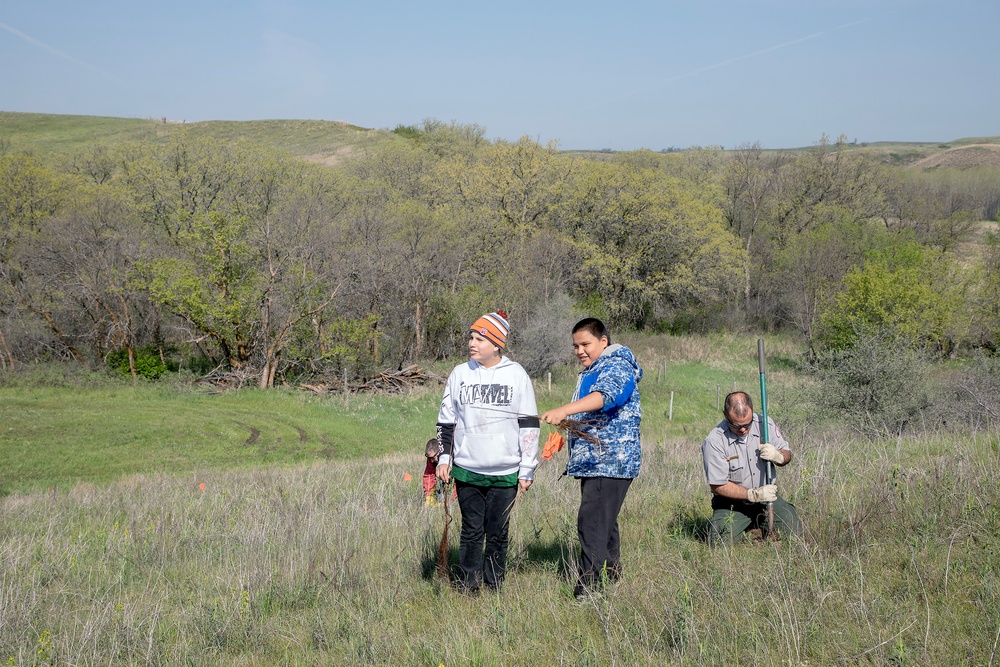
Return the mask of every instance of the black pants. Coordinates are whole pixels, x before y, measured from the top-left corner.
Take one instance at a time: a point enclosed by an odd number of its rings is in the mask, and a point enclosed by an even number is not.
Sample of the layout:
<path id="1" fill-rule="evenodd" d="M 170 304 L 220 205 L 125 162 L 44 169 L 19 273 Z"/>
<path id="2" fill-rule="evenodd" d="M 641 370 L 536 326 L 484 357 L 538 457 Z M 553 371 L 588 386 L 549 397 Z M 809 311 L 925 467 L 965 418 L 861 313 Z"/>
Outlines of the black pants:
<path id="1" fill-rule="evenodd" d="M 505 575 L 508 540 L 509 517 L 517 492 L 517 487 L 482 487 L 456 481 L 458 499 L 462 515 L 459 552 L 460 584 L 468 590 L 477 590 L 484 581 L 490 588 L 499 589 Z"/>
<path id="2" fill-rule="evenodd" d="M 632 480 L 603 477 L 581 478 L 581 502 L 578 514 L 578 533 L 581 546 L 580 572 L 578 585 L 594 587 L 600 584 L 602 571 L 606 570 L 609 577 L 614 578 L 620 575 L 620 538 L 617 518 Z"/>

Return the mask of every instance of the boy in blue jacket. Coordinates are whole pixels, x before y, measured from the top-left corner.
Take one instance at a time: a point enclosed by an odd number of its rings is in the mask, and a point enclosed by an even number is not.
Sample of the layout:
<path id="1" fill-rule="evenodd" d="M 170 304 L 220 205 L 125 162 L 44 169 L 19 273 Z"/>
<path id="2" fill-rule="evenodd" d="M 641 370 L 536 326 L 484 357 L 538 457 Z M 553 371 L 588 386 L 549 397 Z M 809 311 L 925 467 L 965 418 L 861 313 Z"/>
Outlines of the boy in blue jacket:
<path id="1" fill-rule="evenodd" d="M 583 423 L 582 429 L 590 438 L 568 433 L 569 459 L 565 472 L 581 480 L 581 502 L 578 514 L 578 533 L 581 546 L 580 571 L 574 594 L 579 599 L 600 588 L 604 580 L 613 581 L 621 577 L 620 546 L 618 515 L 631 482 L 638 475 L 641 462 L 640 426 L 641 418 L 640 396 L 637 385 L 643 373 L 631 351 L 625 346 L 611 343 L 609 331 L 598 318 L 585 318 L 573 327 L 573 350 L 583 366 L 572 402 L 542 414 L 539 419 L 555 426 L 569 417 Z"/>

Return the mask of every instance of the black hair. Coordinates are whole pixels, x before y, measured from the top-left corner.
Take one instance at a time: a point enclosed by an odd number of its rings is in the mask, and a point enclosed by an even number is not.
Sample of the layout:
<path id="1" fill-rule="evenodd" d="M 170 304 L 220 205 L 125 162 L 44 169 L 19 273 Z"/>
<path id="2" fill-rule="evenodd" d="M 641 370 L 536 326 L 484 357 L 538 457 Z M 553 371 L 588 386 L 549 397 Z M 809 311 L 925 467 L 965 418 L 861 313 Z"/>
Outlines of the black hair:
<path id="1" fill-rule="evenodd" d="M 735 391 L 728 394 L 725 398 L 723 410 L 725 415 L 733 414 L 736 409 L 745 406 L 753 413 L 753 405 L 751 397 L 746 392 L 740 391 Z M 742 409 L 738 412 L 742 413 Z"/>
<path id="2" fill-rule="evenodd" d="M 574 325 L 572 332 L 574 334 L 580 331 L 586 331 L 590 333 L 597 339 L 606 338 L 609 345 L 611 344 L 611 337 L 610 332 L 603 322 L 597 318 L 589 317 L 581 320 Z"/>

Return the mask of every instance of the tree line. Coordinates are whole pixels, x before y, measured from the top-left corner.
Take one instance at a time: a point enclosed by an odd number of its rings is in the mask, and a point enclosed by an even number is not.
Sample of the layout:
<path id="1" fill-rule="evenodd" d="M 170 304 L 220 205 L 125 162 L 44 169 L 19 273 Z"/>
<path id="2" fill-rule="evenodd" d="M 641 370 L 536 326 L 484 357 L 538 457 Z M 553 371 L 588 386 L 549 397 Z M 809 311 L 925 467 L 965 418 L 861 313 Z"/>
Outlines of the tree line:
<path id="1" fill-rule="evenodd" d="M 581 158 L 529 139 L 488 141 L 480 126 L 427 122 L 395 129 L 396 140 L 332 167 L 310 164 L 255 144 L 184 136 L 112 146 L 98 144 L 58 161 L 22 152 L 0 151 L 0 367 L 10 370 L 35 360 L 57 359 L 151 377 L 179 367 L 265 388 L 294 378 L 349 374 L 361 378 L 379 369 L 446 357 L 462 350 L 467 324 L 484 311 L 502 308 L 512 314 L 514 348 L 529 371 L 540 372 L 559 358 L 549 351 L 552 330 L 578 312 L 601 316 L 615 328 L 702 332 L 750 326 L 800 331 L 812 352 L 849 346 L 861 327 L 890 327 L 908 346 L 947 354 L 964 347 L 995 347 L 1000 321 L 1000 253 L 992 234 L 982 235 L 982 220 L 997 217 L 1000 171 L 912 173 L 884 164 L 841 140 L 821 139 L 813 150 L 798 155 L 747 145 L 729 152 L 710 148 L 660 154 L 644 151 Z"/>

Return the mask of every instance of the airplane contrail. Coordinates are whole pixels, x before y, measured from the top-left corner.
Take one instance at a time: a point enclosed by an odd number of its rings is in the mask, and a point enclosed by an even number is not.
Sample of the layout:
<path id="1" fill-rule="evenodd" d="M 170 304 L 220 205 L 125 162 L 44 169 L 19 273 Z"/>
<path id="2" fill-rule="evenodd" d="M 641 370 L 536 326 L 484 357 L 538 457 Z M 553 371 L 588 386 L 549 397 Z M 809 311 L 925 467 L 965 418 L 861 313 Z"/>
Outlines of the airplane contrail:
<path id="1" fill-rule="evenodd" d="M 51 54 L 88 69 L 112 81 L 119 81 L 118 77 L 109 72 L 63 52 L 28 35 L 7 24 L 0 22 L 0 28 L 22 39 L 30 44 L 46 51 Z"/>
<path id="2" fill-rule="evenodd" d="M 737 56 L 715 63 L 697 68 L 688 72 L 655 82 L 620 94 L 616 99 L 627 97 L 632 97 L 639 94 L 679 80 L 692 77 L 713 70 L 756 57 L 811 40 L 830 32 L 869 22 L 871 17 L 839 25 L 830 29 L 817 32 L 750 53 Z M 601 100 L 592 104 L 577 108 L 581 111 L 608 104 L 612 100 Z"/>
<path id="3" fill-rule="evenodd" d="M 704 66 L 691 71 L 656 83 L 648 87 L 653 87 L 696 75 L 768 53 L 790 46 L 810 40 L 825 34 L 826 31 L 821 31 L 816 33 L 792 40 L 764 49 L 747 54 L 736 56 L 720 62 Z"/>

